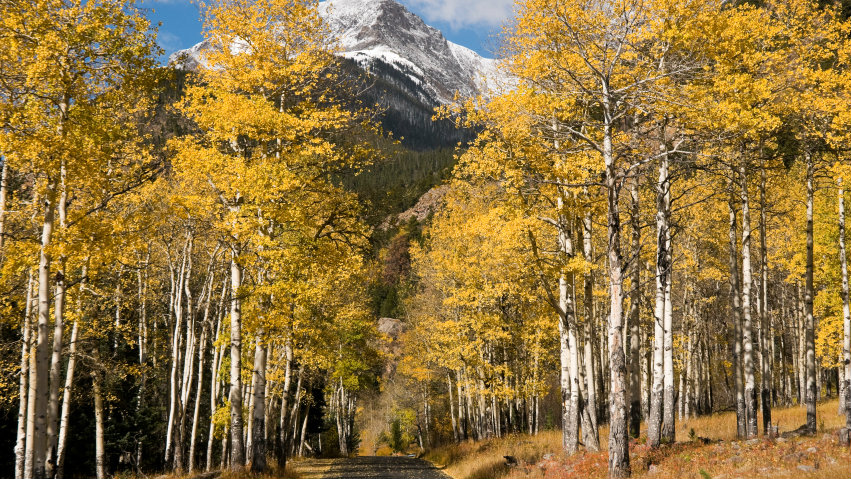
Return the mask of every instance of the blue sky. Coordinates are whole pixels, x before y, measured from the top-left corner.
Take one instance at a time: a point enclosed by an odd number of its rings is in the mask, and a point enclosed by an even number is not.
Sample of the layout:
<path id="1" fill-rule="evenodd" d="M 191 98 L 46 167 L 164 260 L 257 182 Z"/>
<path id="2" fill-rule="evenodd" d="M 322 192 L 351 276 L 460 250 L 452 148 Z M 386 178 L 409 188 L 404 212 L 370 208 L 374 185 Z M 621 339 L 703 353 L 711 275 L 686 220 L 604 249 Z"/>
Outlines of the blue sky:
<path id="1" fill-rule="evenodd" d="M 398 0 L 423 19 L 429 24 L 442 31 L 449 40 L 472 49 L 486 57 L 493 57 L 497 42 L 495 37 L 500 31 L 501 24 L 510 16 L 513 0 Z M 158 36 L 158 42 L 165 51 L 162 61 L 166 61 L 169 54 L 181 49 L 190 47 L 201 40 L 201 26 L 197 4 L 189 0 L 141 0 L 141 5 L 152 22 L 162 22 Z"/>

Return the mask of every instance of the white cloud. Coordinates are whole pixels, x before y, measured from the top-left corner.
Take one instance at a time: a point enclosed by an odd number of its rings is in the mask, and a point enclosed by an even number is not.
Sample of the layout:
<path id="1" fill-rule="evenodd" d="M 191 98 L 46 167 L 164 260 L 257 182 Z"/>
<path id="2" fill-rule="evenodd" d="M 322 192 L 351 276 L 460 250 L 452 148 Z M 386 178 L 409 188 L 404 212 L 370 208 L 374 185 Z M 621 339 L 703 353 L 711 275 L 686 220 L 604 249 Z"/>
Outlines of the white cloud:
<path id="1" fill-rule="evenodd" d="M 176 35 L 168 31 L 162 30 L 158 32 L 157 39 L 158 44 L 163 48 L 167 54 L 185 47 L 182 42 L 182 39 Z"/>
<path id="2" fill-rule="evenodd" d="M 448 23 L 453 29 L 480 26 L 495 27 L 504 23 L 512 14 L 514 0 L 407 0 L 406 3 L 417 9 L 427 21 L 440 21 Z"/>

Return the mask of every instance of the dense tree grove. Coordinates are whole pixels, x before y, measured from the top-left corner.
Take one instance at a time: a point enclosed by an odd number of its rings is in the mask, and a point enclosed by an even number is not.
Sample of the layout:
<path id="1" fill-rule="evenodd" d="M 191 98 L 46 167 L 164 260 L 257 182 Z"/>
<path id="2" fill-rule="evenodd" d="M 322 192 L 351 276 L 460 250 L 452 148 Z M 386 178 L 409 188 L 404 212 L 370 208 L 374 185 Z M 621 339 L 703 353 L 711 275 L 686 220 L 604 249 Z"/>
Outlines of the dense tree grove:
<path id="1" fill-rule="evenodd" d="M 849 415 L 849 331 L 843 178 L 848 177 L 849 25 L 839 9 L 823 2 L 786 0 L 751 3 L 633 0 L 596 2 L 524 0 L 506 34 L 502 65 L 512 81 L 504 90 L 444 110 L 461 124 L 481 132 L 461 156 L 444 206 L 424 233 L 425 239 L 412 256 L 412 293 L 406 309 L 412 329 L 409 355 L 426 359 L 427 371 L 411 370 L 411 379 L 424 383 L 452 427 L 440 440 L 491 437 L 517 431 L 535 432 L 546 424 L 561 425 L 565 452 L 599 449 L 599 425 L 607 423 L 610 476 L 630 476 L 628 444 L 646 420 L 648 446 L 673 442 L 677 418 L 735 408 L 740 438 L 776 434 L 771 407 L 799 403 L 807 408 L 802 433 L 817 431 L 816 401 L 828 394 L 840 396 L 840 411 Z M 561 403 L 547 416 L 541 405 L 556 370 Z M 428 407 L 415 407 L 428 422 Z"/>
<path id="2" fill-rule="evenodd" d="M 173 73 L 155 66 L 154 32 L 133 3 L 116 0 L 88 1 L 50 0 L 0 3 L 0 100 L 2 172 L 3 327 L 13 329 L 18 359 L 3 366 L 16 381 L 2 381 L 4 409 L 18 409 L 14 477 L 37 478 L 96 473 L 100 479 L 117 470 L 193 470 L 225 466 L 265 470 L 268 456 L 282 467 L 288 455 L 321 447 L 322 413 L 330 426 L 324 448 L 348 452 L 355 442 L 352 426 L 359 390 L 373 386 L 379 361 L 367 287 L 372 267 L 367 256 L 369 230 L 355 196 L 337 185 L 340 172 L 358 169 L 374 156 L 367 140 L 378 135 L 367 114 L 348 97 L 314 1 L 219 1 L 204 5 L 205 35 L 213 46 L 199 72 L 181 76 L 184 92 L 173 101 Z M 91 455 L 89 460 L 68 461 L 68 452 Z"/>
<path id="3" fill-rule="evenodd" d="M 819 427 L 816 402 L 836 395 L 851 432 L 851 337 L 845 211 L 851 172 L 851 27 L 844 4 L 806 0 L 743 2 L 688 0 L 521 0 L 503 39 L 501 89 L 439 109 L 437 121 L 421 110 L 405 121 L 415 147 L 474 137 L 457 150 L 409 151 L 383 133 L 374 107 L 356 96 L 351 64 L 334 57 L 334 44 L 313 0 L 215 0 L 202 5 L 207 50 L 196 72 L 156 66 L 156 33 L 133 0 L 0 0 L 0 371 L 0 410 L 11 416 L 0 430 L 4 476 L 33 479 L 169 470 L 282 468 L 293 454 L 355 454 L 363 397 L 390 390 L 399 400 L 384 426 L 390 448 L 401 452 L 414 440 L 420 447 L 561 428 L 564 452 L 608 450 L 610 477 L 630 476 L 629 440 L 641 436 L 652 449 L 675 441 L 677 421 L 732 408 L 739 438 L 778 434 L 771 408 L 798 403 L 807 412 L 799 433 L 814 434 Z M 397 226 L 384 220 L 445 179 L 445 194 L 431 217 Z M 391 342 L 377 330 L 378 316 L 398 316 L 405 332 Z M 431 144 L 432 129 L 446 137 Z"/>

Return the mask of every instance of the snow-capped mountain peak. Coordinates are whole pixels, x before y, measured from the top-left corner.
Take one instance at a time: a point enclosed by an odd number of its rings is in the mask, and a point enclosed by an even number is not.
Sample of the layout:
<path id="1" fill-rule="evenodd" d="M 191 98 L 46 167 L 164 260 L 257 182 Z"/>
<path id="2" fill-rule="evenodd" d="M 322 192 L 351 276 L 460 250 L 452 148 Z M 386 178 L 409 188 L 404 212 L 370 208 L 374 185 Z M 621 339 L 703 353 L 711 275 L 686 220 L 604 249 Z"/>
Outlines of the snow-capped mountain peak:
<path id="1" fill-rule="evenodd" d="M 338 40 L 341 55 L 354 60 L 363 68 L 369 70 L 378 61 L 397 69 L 417 85 L 422 85 L 424 91 L 430 98 L 419 98 L 428 103 L 448 103 L 457 91 L 462 96 L 471 96 L 483 92 L 485 83 L 483 77 L 495 73 L 495 60 L 486 59 L 469 49 L 446 40 L 440 31 L 430 26 L 395 0 L 326 0 L 319 3 L 319 11 Z"/>
<path id="2" fill-rule="evenodd" d="M 496 75 L 496 61 L 482 57 L 472 50 L 448 41 L 440 31 L 430 26 L 395 0 L 325 0 L 318 4 L 319 11 L 337 42 L 338 55 L 352 60 L 365 70 L 380 75 L 424 104 L 434 106 L 451 102 L 456 92 L 463 97 L 484 93 L 487 85 Z M 170 57 L 170 62 L 190 70 L 198 67 L 202 52 L 209 47 L 204 41 L 188 49 L 177 52 Z"/>

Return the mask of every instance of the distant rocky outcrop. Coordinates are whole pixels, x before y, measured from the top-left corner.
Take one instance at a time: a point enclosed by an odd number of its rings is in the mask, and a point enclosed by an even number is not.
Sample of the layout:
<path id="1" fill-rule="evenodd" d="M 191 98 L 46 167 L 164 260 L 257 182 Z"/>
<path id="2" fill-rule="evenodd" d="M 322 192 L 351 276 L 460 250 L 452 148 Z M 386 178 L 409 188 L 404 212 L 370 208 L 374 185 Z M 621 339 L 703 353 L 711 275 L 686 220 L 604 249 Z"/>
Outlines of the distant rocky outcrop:
<path id="1" fill-rule="evenodd" d="M 383 317 L 378 319 L 378 331 L 388 336 L 393 341 L 397 341 L 404 330 L 404 323 L 398 319 L 386 317 Z"/>
<path id="2" fill-rule="evenodd" d="M 441 185 L 431 189 L 421 196 L 415 205 L 407 210 L 395 216 L 388 217 L 381 226 L 384 230 L 394 224 L 403 224 L 409 222 L 412 218 L 422 222 L 439 209 L 443 202 L 443 200 L 449 189 L 449 185 Z"/>

